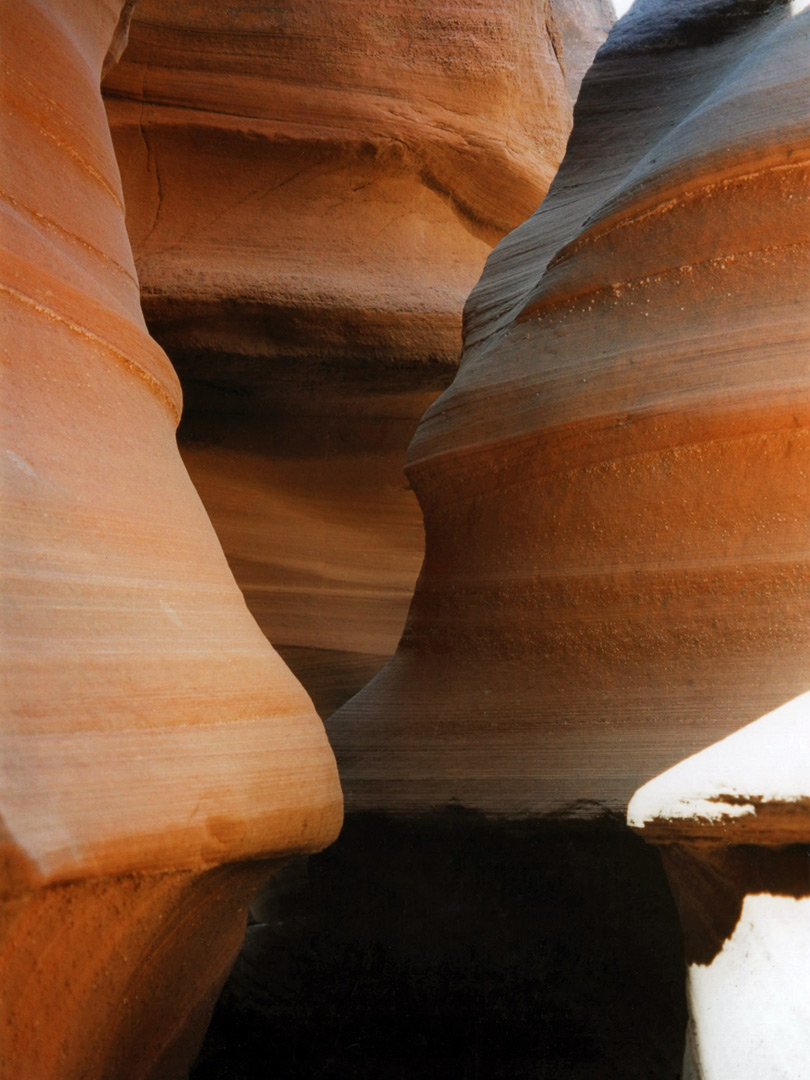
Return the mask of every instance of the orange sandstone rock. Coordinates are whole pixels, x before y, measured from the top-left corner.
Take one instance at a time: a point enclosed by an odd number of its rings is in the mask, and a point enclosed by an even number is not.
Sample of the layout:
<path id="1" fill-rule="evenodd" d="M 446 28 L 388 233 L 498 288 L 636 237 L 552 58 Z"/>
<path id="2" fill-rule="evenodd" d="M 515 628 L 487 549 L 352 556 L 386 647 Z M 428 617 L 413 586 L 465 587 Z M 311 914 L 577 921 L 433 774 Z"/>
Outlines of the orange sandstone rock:
<path id="1" fill-rule="evenodd" d="M 327 717 L 373 677 L 396 649 L 420 565 L 423 543 L 422 522 L 416 499 L 402 473 L 403 452 L 415 427 L 414 413 L 430 404 L 434 394 L 331 396 L 325 385 L 308 412 L 296 413 L 291 408 L 250 415 L 191 415 L 184 425 L 183 458 L 209 512 L 251 612 L 309 691 L 321 716 Z"/>
<path id="2" fill-rule="evenodd" d="M 146 315 L 169 350 L 304 362 L 422 364 L 438 357 L 456 361 L 458 313 L 492 243 L 537 208 L 561 159 L 570 125 L 571 105 L 555 48 L 562 49 L 552 6 L 526 2 L 502 8 L 478 1 L 472 5 L 390 2 L 371 8 L 346 1 L 265 4 L 250 0 L 235 4 L 141 0 L 125 57 L 106 81 L 107 106 L 125 186 L 129 230 L 135 248 Z"/>
<path id="3" fill-rule="evenodd" d="M 810 233 L 808 11 L 794 15 L 790 4 L 641 0 L 615 28 L 584 81 L 566 158 L 540 211 L 497 246 L 465 310 L 465 355 L 453 386 L 427 412 L 410 447 L 408 472 L 425 514 L 426 556 L 405 633 L 391 665 L 331 720 L 330 729 L 350 808 L 414 811 L 455 801 L 496 814 L 548 812 L 585 799 L 620 810 L 640 782 L 808 688 L 810 561 L 806 524 L 810 512 L 807 348 L 810 341 L 808 239 Z"/>
<path id="4" fill-rule="evenodd" d="M 571 95 L 610 22 L 606 0 L 562 0 L 508 4 L 388 0 L 371 6 L 351 0 L 234 4 L 141 0 L 126 53 L 105 83 L 106 103 L 126 196 L 127 214 L 147 322 L 179 371 L 187 399 L 187 428 L 180 433 L 184 457 L 254 615 L 308 685 L 325 715 L 363 684 L 396 648 L 422 555 L 422 525 L 416 500 L 400 476 L 404 453 L 418 418 L 455 371 L 460 350 L 461 310 L 493 243 L 537 208 L 562 157 L 571 122 Z"/>
<path id="5" fill-rule="evenodd" d="M 109 43 L 122 40 L 121 1 L 14 0 L 4 15 L 2 270 L 2 547 L 4 587 L 0 823 L 0 962 L 4 990 L 0 1016 L 1 1074 L 14 1080 L 182 1076 L 239 941 L 248 898 L 279 857 L 321 848 L 335 837 L 341 821 L 341 796 L 331 752 L 309 698 L 268 644 L 249 615 L 173 439 L 181 404 L 178 381 L 165 355 L 146 332 L 124 219 L 121 184 L 98 85 Z"/>

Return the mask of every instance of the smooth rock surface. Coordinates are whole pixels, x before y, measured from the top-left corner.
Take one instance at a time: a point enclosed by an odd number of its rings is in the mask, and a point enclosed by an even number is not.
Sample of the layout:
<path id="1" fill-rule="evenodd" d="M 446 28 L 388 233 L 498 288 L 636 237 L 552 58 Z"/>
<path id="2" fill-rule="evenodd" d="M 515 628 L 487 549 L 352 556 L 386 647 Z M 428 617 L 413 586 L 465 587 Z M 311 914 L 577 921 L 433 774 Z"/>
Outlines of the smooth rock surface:
<path id="1" fill-rule="evenodd" d="M 806 1080 L 810 1075 L 810 996 L 807 990 L 807 965 L 810 960 L 810 897 L 774 896 L 764 893 L 745 895 L 740 920 L 730 940 L 710 966 L 690 965 L 688 976 L 688 999 L 691 1016 L 683 1074 L 684 1080 L 720 1080 L 732 1076 L 741 1080 Z"/>
<path id="2" fill-rule="evenodd" d="M 373 677 L 396 649 L 419 569 L 423 545 L 422 521 L 414 494 L 402 474 L 402 460 L 420 405 L 427 407 L 434 395 L 372 396 L 339 402 L 322 386 L 321 413 L 272 410 L 234 416 L 203 414 L 189 415 L 183 426 L 182 455 L 206 508 L 210 510 L 221 541 L 251 611 L 311 695 L 322 718 L 328 716 Z M 364 404 L 374 410 L 363 416 Z"/>
<path id="3" fill-rule="evenodd" d="M 124 216 L 122 190 L 98 85 L 105 56 L 120 45 L 128 7 L 119 1 L 15 0 L 4 12 L 3 147 L 2 246 L 2 568 L 4 603 L 0 749 L 0 877 L 3 1003 L 0 1025 L 2 1075 L 10 1080 L 122 1076 L 121 1055 L 134 1046 L 130 1077 L 182 1075 L 240 939 L 250 894 L 271 870 L 266 861 L 326 846 L 340 830 L 342 802 L 334 761 L 310 699 L 266 641 L 247 609 L 174 443 L 181 402 L 179 383 L 165 355 L 146 332 Z M 149 998 L 136 1007 L 126 996 L 130 989 Z"/>
<path id="4" fill-rule="evenodd" d="M 147 316 L 172 356 L 177 350 L 282 360 L 362 361 L 425 364 L 438 357 L 456 361 L 459 311 L 491 244 L 538 207 L 565 149 L 572 107 L 557 52 L 564 48 L 553 5 L 522 2 L 501 10 L 479 0 L 470 5 L 388 2 L 374 9 L 349 1 L 264 4 L 251 0 L 235 4 L 141 0 L 125 55 L 104 86 L 127 198 L 128 224 L 137 258 Z M 595 50 L 608 6 L 595 0 L 567 16 L 574 35 L 589 34 Z M 575 40 L 572 67 L 581 72 L 585 45 Z M 592 25 L 578 29 L 581 9 Z M 268 331 L 268 319 L 282 323 Z"/>
<path id="5" fill-rule="evenodd" d="M 493 244 L 539 206 L 563 153 L 571 123 L 572 95 L 612 19 L 606 0 L 560 0 L 503 5 L 389 1 L 373 6 L 339 0 L 280 3 L 140 0 L 124 57 L 105 82 L 106 103 L 126 196 L 127 214 L 147 322 L 178 370 L 188 400 L 180 447 L 254 616 L 306 684 L 324 716 L 357 691 L 395 650 L 424 548 L 418 502 L 399 474 L 418 416 L 449 383 L 458 364 L 462 306 Z M 280 565 L 276 537 L 284 536 L 294 562 Z"/>
<path id="6" fill-rule="evenodd" d="M 583 800 L 622 810 L 639 783 L 808 688 L 810 563 L 806 524 L 810 512 L 807 348 L 810 341 L 808 35 L 810 12 L 795 14 L 787 3 L 640 2 L 615 27 L 583 83 L 565 160 L 540 211 L 496 247 L 465 311 L 465 350 L 458 377 L 422 420 L 410 449 L 407 472 L 425 513 L 426 556 L 404 634 L 394 660 L 329 723 L 350 808 L 410 812 L 454 802 L 500 814 L 551 812 Z"/>
<path id="7" fill-rule="evenodd" d="M 251 895 L 279 864 L 260 861 L 166 874 L 92 878 L 47 887 L 3 902 L 0 923 L 0 963 L 4 989 L 0 1002 L 0 1075 L 5 1080 L 71 1078 L 107 1080 L 184 1080 L 206 1030 L 217 996 L 242 943 Z"/>

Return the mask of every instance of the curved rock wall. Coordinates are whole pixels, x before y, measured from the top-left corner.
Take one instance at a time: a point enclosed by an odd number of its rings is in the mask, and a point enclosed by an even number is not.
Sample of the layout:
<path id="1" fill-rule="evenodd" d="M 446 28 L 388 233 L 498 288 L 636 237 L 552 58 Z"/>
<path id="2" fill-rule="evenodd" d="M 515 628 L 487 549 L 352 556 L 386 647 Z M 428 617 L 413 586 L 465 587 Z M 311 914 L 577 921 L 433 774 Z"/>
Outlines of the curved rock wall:
<path id="1" fill-rule="evenodd" d="M 605 0 L 468 4 L 388 1 L 372 8 L 355 2 L 218 3 L 141 0 L 124 57 L 105 83 L 106 104 L 123 179 L 128 220 L 149 328 L 171 357 L 185 387 L 187 420 L 180 434 L 185 459 L 253 613 L 328 714 L 367 681 L 396 647 L 422 555 L 422 527 L 416 500 L 400 476 L 406 446 L 423 411 L 452 378 L 460 350 L 461 310 L 493 243 L 539 206 L 563 153 L 571 122 L 571 95 L 611 21 Z M 278 537 L 289 549 L 280 559 Z"/>
<path id="2" fill-rule="evenodd" d="M 553 6 L 525 2 L 492 11 L 489 4 L 386 3 L 373 9 L 344 0 L 266 5 L 255 0 L 229 5 L 141 0 L 125 57 L 105 82 L 107 106 L 125 184 L 129 228 L 137 258 L 146 315 L 171 353 L 202 352 L 289 362 L 321 359 L 340 366 L 372 359 L 375 366 L 427 363 L 432 357 L 456 361 L 458 313 L 491 244 L 537 208 L 561 159 L 570 125 L 571 106 L 556 50 Z"/>
<path id="3" fill-rule="evenodd" d="M 790 4 L 640 1 L 615 28 L 584 82 L 567 156 L 540 211 L 496 247 L 465 311 L 465 353 L 454 385 L 426 414 L 410 447 L 408 473 L 424 509 L 427 552 L 405 633 L 393 662 L 329 724 L 351 808 L 418 811 L 453 802 L 501 814 L 543 813 L 586 800 L 619 811 L 642 780 L 808 688 L 808 432 L 806 355 L 808 344 L 808 11 L 792 16 Z"/>
<path id="4" fill-rule="evenodd" d="M 411 414 L 421 404 L 426 408 L 435 395 L 424 394 L 382 399 L 374 395 L 342 400 L 326 388 L 307 414 L 286 411 L 234 416 L 203 414 L 190 415 L 184 423 L 182 456 L 209 513 L 251 611 L 287 663 L 303 681 L 322 717 L 328 716 L 371 679 L 396 649 L 418 572 L 423 545 L 422 521 L 416 500 L 402 473 L 402 457 L 416 422 Z"/>
<path id="5" fill-rule="evenodd" d="M 613 31 L 583 82 L 566 158 L 540 211 L 497 246 L 465 310 L 465 350 L 456 382 L 425 414 L 410 449 L 408 472 L 425 514 L 426 556 L 402 640 L 390 665 L 326 723 L 340 766 L 349 814 L 338 844 L 309 862 L 312 887 L 346 979 L 333 1040 L 359 1076 L 375 1076 L 376 1031 L 394 1032 L 415 1074 L 450 1052 L 471 1076 L 642 1079 L 680 1075 L 687 1015 L 680 937 L 660 862 L 624 825 L 624 806 L 639 783 L 808 688 L 808 338 L 808 10 L 795 16 L 788 3 L 640 0 Z M 779 947 L 783 971 L 795 971 L 793 896 L 788 935 L 778 928 L 783 897 L 767 904 L 758 945 L 745 933 L 735 943 L 751 960 L 689 974 L 702 996 L 696 1020 L 744 1015 L 759 998 L 738 972 L 768 973 L 767 951 Z M 245 965 L 231 985 L 237 1019 L 246 1004 L 272 1026 L 274 997 L 254 990 L 278 940 L 268 926 L 254 928 Z M 749 1029 L 779 1052 L 783 1023 L 770 1024 L 758 1008 Z M 367 1029 L 342 1008 L 356 986 L 369 989 L 360 1010 L 375 1017 Z M 675 870 L 687 886 L 725 886 L 724 872 L 696 875 L 684 864 Z M 706 928 L 700 892 L 684 929 Z M 709 1061 L 694 1042 L 686 1061 Z"/>
<path id="6" fill-rule="evenodd" d="M 0 864 L 3 1076 L 29 1079 L 95 1077 L 134 1077 L 183 1075 L 242 934 L 248 898 L 279 857 L 324 847 L 340 829 L 341 797 L 334 762 L 312 703 L 251 619 L 174 443 L 181 402 L 178 381 L 165 355 L 146 332 L 124 219 L 122 190 L 100 94 L 100 72 L 111 40 L 123 38 L 120 1 L 77 4 L 71 0 L 15 0 L 4 13 L 3 145 L 14 150 L 3 159 L 2 387 L 3 721 L 0 739 Z"/>

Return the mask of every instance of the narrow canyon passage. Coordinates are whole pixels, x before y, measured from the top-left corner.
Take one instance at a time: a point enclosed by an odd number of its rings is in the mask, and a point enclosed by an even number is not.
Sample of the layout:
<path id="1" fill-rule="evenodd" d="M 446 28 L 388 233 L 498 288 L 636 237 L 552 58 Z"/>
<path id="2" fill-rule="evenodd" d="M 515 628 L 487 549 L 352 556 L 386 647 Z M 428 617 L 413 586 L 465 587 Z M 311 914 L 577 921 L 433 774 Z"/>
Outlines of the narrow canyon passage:
<path id="1" fill-rule="evenodd" d="M 307 689 L 324 720 L 367 683 L 393 654 L 399 639 L 423 556 L 423 524 L 417 501 L 402 471 L 404 452 L 422 412 L 437 392 L 341 394 L 333 379 L 283 399 L 279 378 L 272 377 L 242 396 L 235 378 L 227 383 L 227 394 L 238 400 L 215 412 L 196 407 L 200 398 L 210 397 L 209 384 L 199 393 L 199 380 L 181 365 L 187 407 L 178 435 L 182 458 L 211 518 L 249 608 L 268 639 Z"/>
<path id="2" fill-rule="evenodd" d="M 140 0 L 126 51 L 104 82 L 105 101 L 122 180 L 146 323 L 174 364 L 185 392 L 180 448 L 253 616 L 313 697 L 324 719 L 367 683 L 396 649 L 423 556 L 422 514 L 402 470 L 408 444 L 424 411 L 453 380 L 461 350 L 462 308 L 494 243 L 539 206 L 563 154 L 578 84 L 612 21 L 605 0 L 500 6 L 391 3 L 381 14 L 354 3 L 220 4 Z"/>
<path id="3" fill-rule="evenodd" d="M 346 796 L 347 820 L 341 839 L 298 876 L 299 920 L 290 932 L 268 894 L 224 997 L 199 1070 L 207 1077 L 231 1054 L 249 1071 L 273 1059 L 293 1077 L 317 1066 L 328 1076 L 679 1077 L 687 1015 L 679 927 L 659 861 L 623 824 L 623 812 L 637 785 L 807 689 L 807 415 L 806 411 L 807 271 L 807 18 L 786 5 L 691 4 L 681 10 L 649 1 L 619 24 L 584 81 L 565 160 L 540 211 L 497 245 L 465 308 L 465 351 L 451 388 L 428 409 L 409 448 L 407 471 L 425 514 L 427 553 L 398 653 L 374 680 L 327 721 Z M 285 1026 L 276 965 L 317 1009 Z M 338 993 L 324 997 L 314 953 L 327 958 Z M 326 1018 L 323 1043 L 315 1031 L 315 1012 Z"/>
<path id="4" fill-rule="evenodd" d="M 287 1080 L 411 1080 L 414 1076 L 442 1080 L 678 1080 L 686 1019 L 680 928 L 658 854 L 627 830 L 622 818 L 580 806 L 572 816 L 500 821 L 471 810 L 450 808 L 404 819 L 382 814 L 350 815 L 339 840 L 329 851 L 282 872 L 260 907 L 217 1010 L 192 1078 L 196 1080 L 258 1080 L 269 1075 Z"/>
<path id="5" fill-rule="evenodd" d="M 208 117 L 198 111 L 194 130 L 163 96 L 168 39 L 145 36 L 113 82 L 108 106 L 126 183 L 160 176 L 159 208 L 136 191 L 131 214 L 149 324 L 172 356 L 187 392 L 181 449 L 256 618 L 315 698 L 337 754 L 349 813 L 342 837 L 327 853 L 291 867 L 261 894 L 242 954 L 221 1001 L 194 1076 L 284 1076 L 677 1078 L 687 1016 L 679 926 L 658 856 L 623 826 L 622 811 L 637 784 L 805 687 L 804 550 L 806 431 L 786 386 L 798 378 L 796 341 L 806 332 L 804 256 L 787 241 L 802 231 L 802 172 L 787 163 L 805 121 L 788 58 L 800 43 L 786 4 L 691 3 L 679 11 L 648 1 L 618 28 L 586 78 L 567 155 L 542 208 L 497 245 L 465 308 L 462 366 L 456 375 L 460 307 L 499 228 L 486 192 L 484 152 L 444 178 L 459 185 L 452 211 L 408 159 L 352 144 L 313 157 L 308 114 L 296 115 L 300 170 L 281 156 L 276 116 L 260 95 L 251 107 L 269 191 L 240 179 L 242 194 L 206 229 L 207 191 L 194 193 L 195 218 L 171 191 L 183 189 L 174 138 L 210 176 L 220 141 L 246 171 L 245 134 L 237 124 L 203 143 Z M 132 171 L 140 159 L 128 98 L 142 85 L 137 135 L 148 150 L 146 173 Z M 429 547 L 402 641 L 398 641 L 422 557 L 421 515 L 411 485 L 422 503 Z M 550 148 L 562 86 L 545 77 L 558 96 L 534 148 Z M 459 209 L 477 175 L 481 230 Z M 313 214 L 327 204 L 340 230 L 324 239 Z M 383 245 L 362 254 L 356 219 Z M 500 191 L 517 193 L 526 180 L 500 172 Z M 281 239 L 259 232 L 272 206 Z M 198 244 L 200 272 L 192 275 L 188 244 Z M 290 251 L 309 269 L 292 278 Z M 770 334 L 770 365 L 756 358 Z M 752 105 L 750 84 L 770 90 Z M 254 89 L 269 73 L 251 68 Z"/>
<path id="6" fill-rule="evenodd" d="M 803 854 L 810 837 L 810 484 L 810 8 L 788 0 L 638 0 L 618 22 L 609 0 L 233 0 L 9 0 L 3 31 L 0 317 L 0 550 L 4 588 L 0 773 L 0 1080 L 677 1080 L 798 1080 L 807 1058 L 810 887 Z"/>

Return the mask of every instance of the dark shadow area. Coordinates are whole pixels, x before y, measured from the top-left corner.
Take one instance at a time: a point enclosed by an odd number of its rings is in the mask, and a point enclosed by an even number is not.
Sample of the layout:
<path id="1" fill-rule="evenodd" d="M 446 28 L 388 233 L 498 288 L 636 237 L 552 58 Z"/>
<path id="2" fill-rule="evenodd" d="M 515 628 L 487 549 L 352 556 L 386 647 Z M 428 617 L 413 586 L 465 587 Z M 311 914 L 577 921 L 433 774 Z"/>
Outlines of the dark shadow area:
<path id="1" fill-rule="evenodd" d="M 699 48 L 716 46 L 737 33 L 748 29 L 754 21 L 772 13 L 789 15 L 788 0 L 706 0 L 702 3 L 671 3 L 667 5 L 647 0 L 631 9 L 628 25 L 634 25 L 634 41 L 629 42 L 618 37 L 610 44 L 615 48 L 620 42 L 623 53 L 628 54 L 644 52 L 669 52 L 676 49 L 694 50 Z"/>
<path id="2" fill-rule="evenodd" d="M 709 965 L 734 933 L 740 918 L 746 896 L 763 893 L 798 898 L 810 895 L 810 849 L 805 844 L 780 847 L 702 843 L 669 844 L 662 848 L 663 859 L 684 929 L 684 950 L 686 963 Z"/>
<path id="3" fill-rule="evenodd" d="M 192 1080 L 317 1080 L 501 1080 L 676 1080 L 680 1073 L 686 1015 L 680 929 L 658 854 L 627 829 L 621 818 L 579 808 L 579 816 L 520 821 L 493 820 L 473 811 L 446 809 L 410 821 L 369 814 L 350 817 L 338 842 L 325 853 L 290 869 L 254 910 L 263 921 L 250 926 L 244 949 L 222 995 Z"/>
<path id="4" fill-rule="evenodd" d="M 319 715 L 324 721 L 368 684 L 391 657 L 387 655 L 359 653 L 343 650 L 322 649 L 276 644 L 276 650 L 297 678 L 302 682 L 311 698 Z"/>
<path id="5" fill-rule="evenodd" d="M 388 354 L 376 343 L 373 351 L 357 349 L 337 351 L 337 355 L 313 355 L 311 337 L 307 336 L 299 354 L 250 356 L 226 352 L 219 348 L 188 351 L 173 345 L 172 336 L 161 324 L 150 321 L 148 325 L 151 334 L 167 352 L 183 387 L 187 413 L 230 413 L 267 416 L 290 402 L 298 402 L 299 407 L 330 416 L 335 412 L 333 399 L 416 394 L 434 398 L 451 384 L 458 368 L 457 356 L 430 356 L 423 360 L 404 359 L 395 352 Z M 262 317 L 279 337 L 283 328 L 272 320 L 263 305 Z M 268 337 L 267 329 L 255 331 L 260 341 Z M 194 319 L 192 328 L 206 325 L 199 319 Z M 246 331 L 249 327 L 241 320 L 239 329 Z"/>

